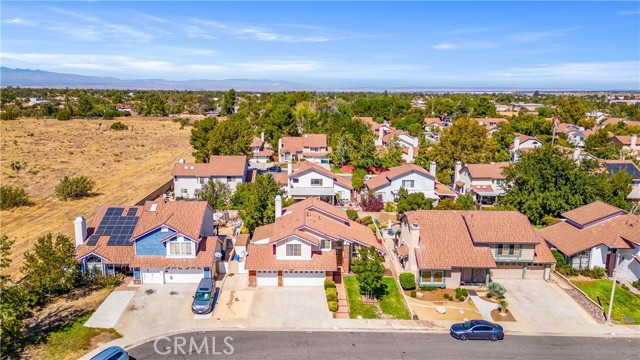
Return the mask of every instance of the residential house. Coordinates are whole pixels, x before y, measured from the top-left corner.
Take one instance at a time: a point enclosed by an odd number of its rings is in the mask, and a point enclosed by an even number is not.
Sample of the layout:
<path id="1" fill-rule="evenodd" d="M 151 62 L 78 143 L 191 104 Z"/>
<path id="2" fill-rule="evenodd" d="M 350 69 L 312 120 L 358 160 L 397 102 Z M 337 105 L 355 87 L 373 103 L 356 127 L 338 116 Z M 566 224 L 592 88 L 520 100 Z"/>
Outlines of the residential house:
<path id="1" fill-rule="evenodd" d="M 467 164 L 463 166 L 459 160 L 455 165 L 454 178 L 454 190 L 462 194 L 471 193 L 478 204 L 492 205 L 499 196 L 503 196 L 506 193 L 505 188 L 506 176 L 502 170 L 511 164 L 508 162 L 502 162 L 483 164 Z"/>
<path id="2" fill-rule="evenodd" d="M 623 118 L 607 118 L 607 119 L 603 121 L 600 125 L 602 126 L 600 127 L 605 127 L 608 125 L 616 125 L 621 122 L 624 123 L 625 119 Z"/>
<path id="3" fill-rule="evenodd" d="M 417 165 L 413 164 L 407 164 L 391 168 L 387 171 L 372 177 L 364 182 L 365 191 L 374 191 L 376 195 L 381 195 L 383 202 L 395 202 L 398 197 L 400 189 L 403 188 L 409 193 L 422 193 L 428 198 L 434 200 L 435 205 L 441 199 L 445 197 L 456 198 L 456 193 L 439 182 L 432 174 L 436 174 L 436 164 L 432 161 L 429 172 Z"/>
<path id="4" fill-rule="evenodd" d="M 425 118 L 423 122 L 423 126 L 424 130 L 430 132 L 435 133 L 439 133 L 445 127 L 446 127 L 444 123 L 442 122 L 440 118 Z"/>
<path id="5" fill-rule="evenodd" d="M 279 139 L 278 146 L 278 160 L 281 162 L 286 162 L 299 161 L 305 159 L 311 162 L 323 164 L 328 164 L 329 160 L 328 156 L 332 149 L 328 146 L 327 137 L 325 134 L 306 134 L 299 137 L 283 137 Z"/>
<path id="6" fill-rule="evenodd" d="M 185 163 L 183 159 L 173 167 L 172 174 L 174 181 L 174 191 L 176 198 L 189 199 L 196 199 L 203 185 L 211 181 L 219 181 L 228 185 L 233 193 L 239 183 L 246 182 L 247 172 L 247 157 L 243 155 L 241 156 L 210 156 L 208 163 Z"/>
<path id="7" fill-rule="evenodd" d="M 250 145 L 250 148 L 252 155 L 249 161 L 251 164 L 262 163 L 267 163 L 271 161 L 274 153 L 271 149 L 265 149 L 264 132 L 262 132 L 259 138 L 254 136 Z"/>
<path id="8" fill-rule="evenodd" d="M 158 284 L 171 283 L 197 283 L 203 278 L 211 278 L 215 269 L 215 253 L 221 251 L 221 244 L 214 235 L 213 212 L 210 206 L 204 201 L 147 202 L 141 206 L 100 206 L 88 226 L 84 217 L 79 217 L 74 221 L 76 245 L 76 258 L 80 261 L 82 273 L 99 274 L 131 273 L 135 283 L 154 283 Z"/>
<path id="9" fill-rule="evenodd" d="M 350 179 L 334 173 L 317 164 L 306 161 L 301 161 L 293 166 L 289 162 L 286 174 L 278 174 L 276 180 L 282 184 L 286 192 L 287 196 L 296 200 L 302 200 L 313 197 L 318 198 L 330 204 L 345 204 L 351 201 L 353 194 L 353 188 Z"/>
<path id="10" fill-rule="evenodd" d="M 332 280 L 350 271 L 352 260 L 359 256 L 358 250 L 363 247 L 373 248 L 382 254 L 383 250 L 370 228 L 348 219 L 346 212 L 341 209 L 314 198 L 310 198 L 282 209 L 282 198 L 276 196 L 275 222 L 256 228 L 247 249 L 246 268 L 249 272 L 249 286 L 323 286 L 325 280 Z"/>
<path id="11" fill-rule="evenodd" d="M 623 151 L 627 151 L 638 158 L 640 158 L 640 146 L 637 141 L 637 134 L 631 135 L 615 135 L 611 137 L 608 141 L 615 144 L 619 145 Z"/>
<path id="12" fill-rule="evenodd" d="M 510 153 L 512 154 L 512 158 L 515 162 L 520 158 L 522 154 L 533 150 L 542 146 L 541 142 L 535 138 L 527 135 L 515 134 L 516 135 L 512 144 L 510 147 Z"/>
<path id="13" fill-rule="evenodd" d="M 630 201 L 636 202 L 640 202 L 640 169 L 633 161 L 629 160 L 604 160 L 603 165 L 609 177 L 621 171 L 625 172 L 626 174 L 630 176 L 632 180 L 631 185 L 632 185 L 632 189 L 627 198 Z"/>
<path id="14" fill-rule="evenodd" d="M 535 234 L 527 218 L 516 211 L 454 211 L 420 210 L 405 213 L 401 216 L 400 245 L 406 255 L 405 270 L 414 273 L 419 284 L 448 288 L 456 288 L 461 285 L 476 284 L 486 284 L 492 280 L 509 279 L 549 279 L 555 260 L 546 243 Z"/>
<path id="15" fill-rule="evenodd" d="M 473 119 L 488 130 L 489 134 L 491 134 L 498 130 L 500 124 L 508 123 L 508 119 L 504 118 L 475 118 Z"/>
<path id="16" fill-rule="evenodd" d="M 383 146 L 383 137 L 389 133 L 394 129 L 387 120 L 381 123 L 377 122 L 371 117 L 355 117 L 362 121 L 369 126 L 371 130 L 376 137 L 374 142 L 376 146 Z"/>
<path id="17" fill-rule="evenodd" d="M 51 103 L 51 101 L 47 100 L 43 100 L 36 97 L 31 97 L 26 105 L 28 106 L 32 106 L 40 104 Z"/>
<path id="18" fill-rule="evenodd" d="M 401 130 L 394 129 L 382 137 L 382 143 L 384 147 L 390 146 L 394 141 L 402 148 L 403 152 L 402 158 L 405 163 L 410 163 L 414 160 L 417 155 L 419 148 L 419 138 L 412 136 L 406 132 Z"/>
<path id="19" fill-rule="evenodd" d="M 534 112 L 538 110 L 540 108 L 545 106 L 544 104 L 534 103 L 529 103 L 520 102 L 516 103 L 511 103 L 511 105 L 514 109 L 524 109 L 528 111 L 532 111 Z"/>
<path id="20" fill-rule="evenodd" d="M 595 267 L 605 268 L 609 276 L 612 275 L 616 257 L 619 258 L 617 278 L 621 280 L 634 281 L 640 279 L 640 216 L 629 213 L 623 210 L 600 201 L 589 204 L 561 214 L 561 222 L 542 229 L 537 233 L 554 248 L 565 255 L 566 262 L 576 269 L 591 269 Z"/>

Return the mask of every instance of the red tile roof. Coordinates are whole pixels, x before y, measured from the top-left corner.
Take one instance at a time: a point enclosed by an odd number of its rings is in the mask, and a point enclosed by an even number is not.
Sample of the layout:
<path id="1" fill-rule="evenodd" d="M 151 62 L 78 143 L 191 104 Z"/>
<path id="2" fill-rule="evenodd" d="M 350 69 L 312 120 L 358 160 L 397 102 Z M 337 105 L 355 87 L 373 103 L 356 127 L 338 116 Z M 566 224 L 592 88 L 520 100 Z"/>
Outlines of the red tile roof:
<path id="1" fill-rule="evenodd" d="M 247 246 L 247 245 L 249 242 L 250 234 L 239 234 L 236 239 L 235 246 Z"/>
<path id="2" fill-rule="evenodd" d="M 461 213 L 467 225 L 468 230 L 475 244 L 476 243 L 539 243 L 540 241 L 536 236 L 530 223 L 526 216 L 516 211 L 466 211 Z"/>
<path id="3" fill-rule="evenodd" d="M 625 211 L 616 207 L 600 201 L 596 201 L 561 214 L 563 218 L 570 220 L 578 225 L 585 226 L 596 221 L 618 214 L 624 214 Z"/>
<path id="4" fill-rule="evenodd" d="M 212 267 L 214 263 L 217 239 L 213 237 L 208 238 L 206 237 L 199 241 L 197 255 L 193 258 L 176 258 L 161 256 L 135 256 L 131 261 L 130 266 L 133 267 Z"/>
<path id="5" fill-rule="evenodd" d="M 166 202 L 162 201 L 152 202 L 145 202 L 142 213 L 139 211 L 140 218 L 132 235 L 132 240 L 163 225 L 165 225 L 183 234 L 196 241 L 200 241 L 203 224 L 207 221 L 213 221 L 213 219 L 205 219 L 207 211 L 210 208 L 206 201 L 174 201 Z M 151 211 L 155 207 L 155 211 Z"/>
<path id="6" fill-rule="evenodd" d="M 612 124 L 616 124 L 620 122 L 624 122 L 624 119 L 622 118 L 608 118 L 602 122 L 603 127 L 604 126 Z"/>
<path id="7" fill-rule="evenodd" d="M 614 141 L 626 146 L 630 146 L 631 144 L 631 135 L 615 135 L 610 138 L 609 141 Z"/>
<path id="8" fill-rule="evenodd" d="M 254 136 L 250 145 L 250 147 L 254 148 L 255 147 L 262 147 L 264 143 L 265 142 L 260 139 L 262 138 L 256 137 Z"/>
<path id="9" fill-rule="evenodd" d="M 245 267 L 249 270 L 310 270 L 337 271 L 337 262 L 335 250 L 316 252 L 312 252 L 311 260 L 278 260 L 273 253 L 272 245 L 262 245 L 250 244 L 247 250 L 248 254 L 246 260 Z"/>
<path id="10" fill-rule="evenodd" d="M 188 176 L 201 177 L 224 176 L 244 176 L 247 162 L 247 157 L 243 155 L 241 156 L 211 156 L 208 163 L 176 163 L 173 168 L 172 172 L 172 176 Z"/>
<path id="11" fill-rule="evenodd" d="M 424 125 L 428 126 L 434 124 L 441 126 L 443 126 L 443 124 L 440 118 L 425 118 L 423 122 L 424 122 Z"/>
<path id="12" fill-rule="evenodd" d="M 280 150 L 282 153 L 289 152 L 291 153 L 302 152 L 305 147 L 328 147 L 327 138 L 326 134 L 306 134 L 299 137 L 281 137 L 282 148 Z"/>
<path id="13" fill-rule="evenodd" d="M 392 179 L 396 178 L 409 173 L 414 172 L 420 173 L 432 179 L 435 179 L 433 175 L 423 168 L 417 165 L 413 164 L 406 164 L 391 168 L 387 171 L 382 173 L 377 176 L 373 177 L 365 182 L 366 187 L 371 190 L 379 188 L 390 184 Z"/>
<path id="14" fill-rule="evenodd" d="M 95 254 L 104 259 L 103 264 L 129 264 L 135 254 L 135 250 L 133 245 L 108 246 L 107 243 L 109 239 L 109 236 L 100 236 L 94 247 L 85 244 L 79 245 L 76 249 L 76 258 L 79 259 L 83 258 L 91 254 Z"/>
<path id="15" fill-rule="evenodd" d="M 511 164 L 508 162 L 496 162 L 498 163 L 480 164 L 467 164 L 466 167 L 471 177 L 477 179 L 505 179 L 506 177 L 503 173 L 503 169 L 509 166 Z"/>
<path id="16" fill-rule="evenodd" d="M 292 170 L 292 174 L 287 177 L 290 178 L 295 178 L 300 176 L 310 171 L 314 171 L 325 175 L 331 178 L 340 185 L 349 189 L 353 189 L 351 182 L 344 177 L 336 174 L 332 172 L 317 164 L 307 161 L 302 161 L 297 164 L 297 168 Z"/>

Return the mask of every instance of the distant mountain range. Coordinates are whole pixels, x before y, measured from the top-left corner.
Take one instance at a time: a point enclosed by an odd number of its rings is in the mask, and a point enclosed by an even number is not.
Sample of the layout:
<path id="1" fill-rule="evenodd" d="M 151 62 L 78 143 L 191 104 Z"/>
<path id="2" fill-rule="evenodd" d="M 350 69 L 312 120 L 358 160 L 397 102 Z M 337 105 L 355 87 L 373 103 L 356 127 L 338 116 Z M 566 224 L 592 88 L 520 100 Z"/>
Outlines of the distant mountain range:
<path id="1" fill-rule="evenodd" d="M 25 69 L 16 69 L 0 67 L 0 85 L 5 86 L 40 87 L 63 88 L 124 89 L 159 90 L 226 90 L 233 88 L 239 91 L 274 91 L 301 90 L 306 88 L 304 85 L 283 81 L 243 79 L 208 80 L 204 79 L 198 80 L 175 81 L 160 79 L 121 79 L 110 77 L 89 76 Z"/>

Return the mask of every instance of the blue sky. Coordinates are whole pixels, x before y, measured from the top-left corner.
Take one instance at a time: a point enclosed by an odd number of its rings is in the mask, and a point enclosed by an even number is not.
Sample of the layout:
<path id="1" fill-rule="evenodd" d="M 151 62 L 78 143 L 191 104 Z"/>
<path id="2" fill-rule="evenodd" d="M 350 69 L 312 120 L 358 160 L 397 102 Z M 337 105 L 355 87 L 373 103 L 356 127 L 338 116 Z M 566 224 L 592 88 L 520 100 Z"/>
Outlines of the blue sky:
<path id="1" fill-rule="evenodd" d="M 317 87 L 484 87 L 594 89 L 640 89 L 640 2 L 410 2 L 257 2 L 225 3 L 217 2 L 10 2 L 2 1 L 1 66 L 123 78 L 157 78 L 177 80 L 246 78 L 292 81 Z"/>

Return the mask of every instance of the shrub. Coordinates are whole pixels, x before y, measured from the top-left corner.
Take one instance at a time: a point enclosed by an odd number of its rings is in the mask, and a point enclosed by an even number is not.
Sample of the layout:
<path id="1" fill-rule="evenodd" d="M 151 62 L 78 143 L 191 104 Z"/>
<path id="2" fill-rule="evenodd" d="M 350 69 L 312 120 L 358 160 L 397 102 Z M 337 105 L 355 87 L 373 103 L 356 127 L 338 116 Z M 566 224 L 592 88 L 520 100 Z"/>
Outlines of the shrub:
<path id="1" fill-rule="evenodd" d="M 461 297 L 464 299 L 465 298 L 468 296 L 468 291 L 465 289 L 461 288 L 457 288 L 455 289 L 456 295 L 456 297 L 460 296 Z"/>
<path id="2" fill-rule="evenodd" d="M 505 299 L 501 299 L 500 298 L 499 303 L 501 310 L 506 311 L 509 305 L 509 304 Z"/>
<path id="3" fill-rule="evenodd" d="M 463 302 L 465 299 L 465 297 L 459 294 L 457 294 L 456 297 L 457 300 L 461 302 Z"/>
<path id="4" fill-rule="evenodd" d="M 387 202 L 386 204 L 385 202 L 384 211 L 387 212 L 395 212 L 396 210 L 396 206 L 395 204 L 391 202 Z"/>
<path id="5" fill-rule="evenodd" d="M 405 290 L 410 290 L 415 289 L 416 285 L 416 281 L 415 276 L 413 273 L 409 273 L 405 272 L 400 274 L 399 277 L 400 284 L 404 291 Z"/>
<path id="6" fill-rule="evenodd" d="M 425 291 L 433 291 L 437 289 L 438 287 L 430 285 L 421 285 L 420 288 L 420 290 Z"/>
<path id="7" fill-rule="evenodd" d="M 15 171 L 18 172 L 27 166 L 26 162 L 17 160 L 13 160 L 10 164 L 10 168 Z"/>
<path id="8" fill-rule="evenodd" d="M 447 293 L 446 293 L 442 296 L 446 299 L 449 299 L 450 297 L 451 296 Z"/>
<path id="9" fill-rule="evenodd" d="M 632 286 L 639 290 L 640 290 L 640 280 L 635 280 L 637 281 L 632 282 Z"/>
<path id="10" fill-rule="evenodd" d="M 505 287 L 501 284 L 496 282 L 490 282 L 487 287 L 488 290 L 490 295 L 493 296 L 499 297 L 503 296 L 506 291 L 507 291 Z"/>
<path id="11" fill-rule="evenodd" d="M 328 307 L 329 311 L 333 312 L 337 312 L 338 310 L 338 302 L 336 301 L 329 301 L 328 303 Z"/>
<path id="12" fill-rule="evenodd" d="M 630 290 L 628 286 L 626 284 L 622 284 L 621 287 L 621 288 L 626 290 L 628 291 Z"/>
<path id="13" fill-rule="evenodd" d="M 56 194 L 60 199 L 65 201 L 69 199 L 77 199 L 88 196 L 92 190 L 94 185 L 94 181 L 89 178 L 85 176 L 71 177 L 65 176 L 56 187 Z"/>
<path id="14" fill-rule="evenodd" d="M 605 273 L 606 272 L 604 268 L 595 266 L 591 270 L 591 272 L 590 277 L 594 279 L 600 279 L 604 277 Z"/>
<path id="15" fill-rule="evenodd" d="M 412 298 L 416 298 L 417 297 L 417 293 L 416 290 L 412 290 L 410 294 L 410 295 Z"/>
<path id="16" fill-rule="evenodd" d="M 564 255 L 555 249 L 552 249 L 551 251 L 556 261 L 556 266 L 559 267 L 564 266 L 565 264 L 565 259 Z"/>
<path id="17" fill-rule="evenodd" d="M 565 276 L 575 276 L 579 274 L 579 271 L 575 269 L 570 265 L 566 264 L 568 265 L 557 266 L 556 269 L 557 272 Z"/>
<path id="18" fill-rule="evenodd" d="M 31 204 L 31 203 L 26 192 L 23 188 L 12 186 L 0 186 L 0 209 L 4 210 L 18 207 L 23 206 L 27 206 Z"/>
<path id="19" fill-rule="evenodd" d="M 363 225 L 368 225 L 366 226 L 373 224 L 373 218 L 370 216 L 366 216 L 360 220 Z"/>
<path id="20" fill-rule="evenodd" d="M 336 288 L 336 285 L 334 281 L 332 280 L 325 280 L 324 283 L 324 288 L 327 289 L 332 288 Z"/>
<path id="21" fill-rule="evenodd" d="M 118 122 L 115 122 L 109 127 L 111 131 L 112 130 L 119 131 L 128 130 L 128 126 L 125 124 L 121 122 L 117 121 Z"/>
<path id="22" fill-rule="evenodd" d="M 345 211 L 349 219 L 353 221 L 357 220 L 358 216 L 357 211 L 349 209 Z"/>
<path id="23" fill-rule="evenodd" d="M 326 297 L 327 301 L 331 302 L 332 301 L 337 301 L 337 289 L 335 288 L 329 288 L 325 290 L 326 292 Z"/>
<path id="24" fill-rule="evenodd" d="M 546 226 L 550 226 L 560 222 L 560 220 L 551 216 L 547 215 L 542 218 L 542 223 Z"/>
<path id="25" fill-rule="evenodd" d="M 364 196 L 362 202 L 361 200 L 361 205 L 364 211 L 371 212 L 380 212 L 384 207 L 384 203 L 382 199 L 382 195 L 378 195 L 371 191 L 366 195 Z"/>
<path id="26" fill-rule="evenodd" d="M 56 117 L 57 120 L 65 121 L 71 119 L 71 111 L 66 107 L 64 107 L 58 111 Z"/>

